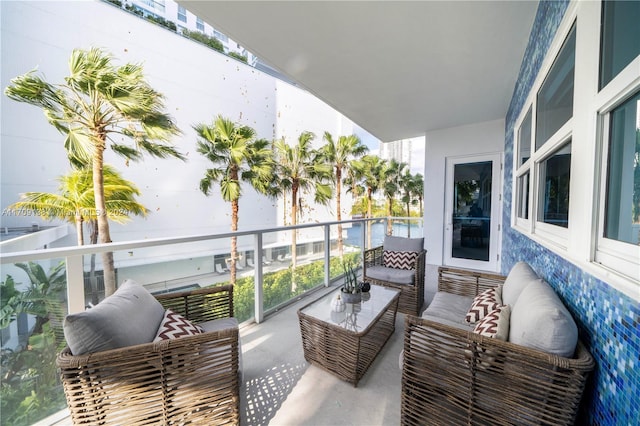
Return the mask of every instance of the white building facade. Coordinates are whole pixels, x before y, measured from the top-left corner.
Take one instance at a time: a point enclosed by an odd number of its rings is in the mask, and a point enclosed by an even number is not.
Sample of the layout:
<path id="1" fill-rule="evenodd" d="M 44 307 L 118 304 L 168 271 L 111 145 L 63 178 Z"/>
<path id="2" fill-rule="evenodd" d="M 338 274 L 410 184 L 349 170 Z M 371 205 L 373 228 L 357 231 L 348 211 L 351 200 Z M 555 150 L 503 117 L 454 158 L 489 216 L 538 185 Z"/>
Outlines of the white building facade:
<path id="1" fill-rule="evenodd" d="M 165 96 L 165 106 L 182 132 L 172 141 L 188 160 L 144 158 L 141 162 L 128 162 L 107 149 L 104 160 L 119 170 L 123 177 L 135 183 L 142 193 L 138 200 L 151 211 L 147 218 L 134 217 L 125 225 L 111 224 L 111 235 L 114 242 L 187 235 L 228 233 L 231 225 L 230 204 L 223 201 L 218 186 L 208 198 L 199 189 L 199 181 L 212 164 L 196 151 L 197 136 L 192 126 L 199 123 L 212 123 L 217 114 L 255 129 L 258 137 L 270 140 L 282 138 L 293 145 L 302 131 L 311 131 L 316 135 L 314 147 L 322 146 L 325 130 L 336 137 L 354 133 L 354 123 L 307 92 L 182 36 L 101 1 L 75 2 L 1 2 L 2 69 L 1 82 L 3 89 L 9 85 L 11 79 L 35 68 L 51 83 L 61 83 L 68 74 L 68 60 L 73 49 L 99 47 L 114 54 L 116 64 L 141 63 L 149 84 Z M 57 178 L 71 170 L 63 145 L 64 137 L 47 122 L 40 108 L 1 97 L 2 121 L 0 137 L 0 206 L 3 212 L 0 223 L 3 230 L 51 225 L 38 216 L 11 211 L 6 207 L 18 201 L 23 192 L 57 192 Z M 286 224 L 289 198 L 273 200 L 257 193 L 247 184 L 243 188 L 239 212 L 239 230 L 274 228 Z M 120 268 L 165 261 L 172 258 L 192 259 L 197 254 L 210 260 L 214 255 L 228 253 L 228 240 L 219 240 L 219 244 L 192 245 L 180 253 L 165 253 L 161 247 L 132 255 L 116 254 L 116 263 Z M 72 225 L 65 231 L 49 232 L 50 238 L 37 240 L 36 245 L 10 249 L 5 245 L 3 252 L 70 245 L 75 245 L 76 237 Z M 335 220 L 335 201 L 328 206 L 314 205 L 313 194 L 303 194 L 305 209 L 303 222 L 319 222 Z M 321 229 L 298 232 L 300 241 L 323 240 Z M 265 237 L 265 245 L 290 244 L 290 238 L 273 233 Z M 343 217 L 351 211 L 351 196 L 345 192 L 342 196 Z M 239 241 L 239 250 L 252 250 L 252 239 Z M 172 13 L 167 1 L 164 12 Z M 193 264 L 194 271 L 205 267 Z M 57 25 L 43 25 L 54 21 Z"/>

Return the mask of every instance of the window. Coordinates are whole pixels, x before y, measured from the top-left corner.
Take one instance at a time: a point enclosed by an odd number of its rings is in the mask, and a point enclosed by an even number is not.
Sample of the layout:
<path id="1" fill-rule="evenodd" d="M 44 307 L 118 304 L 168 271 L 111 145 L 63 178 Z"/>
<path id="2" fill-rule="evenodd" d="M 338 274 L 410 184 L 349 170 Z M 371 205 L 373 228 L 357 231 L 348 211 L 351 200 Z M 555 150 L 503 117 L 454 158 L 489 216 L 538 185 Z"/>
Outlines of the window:
<path id="1" fill-rule="evenodd" d="M 196 26 L 197 30 L 204 32 L 204 23 L 202 19 L 198 17 L 196 19 Z"/>
<path id="2" fill-rule="evenodd" d="M 187 22 L 187 13 L 185 8 L 181 6 L 178 6 L 177 19 L 182 22 Z"/>
<path id="3" fill-rule="evenodd" d="M 567 247 L 569 221 L 572 131 L 571 126 L 573 114 L 576 29 L 575 22 L 568 30 L 565 37 L 558 46 L 555 58 L 544 74 L 532 103 L 524 112 L 517 131 L 516 148 L 514 152 L 514 171 L 513 225 L 528 233 L 535 234 L 559 247 Z"/>
<path id="4" fill-rule="evenodd" d="M 638 245 L 640 241 L 640 92 L 636 92 L 632 98 L 613 110 L 610 116 L 610 125 L 607 169 L 604 220 L 604 237 L 623 242 Z"/>
<path id="5" fill-rule="evenodd" d="M 518 218 L 525 219 L 529 219 L 529 189 L 530 173 L 527 171 L 524 175 L 517 177 L 517 198 L 516 213 Z"/>
<path id="6" fill-rule="evenodd" d="M 518 137 L 518 167 L 524 164 L 529 158 L 531 154 L 531 145 L 532 115 L 531 117 L 532 112 L 530 107 L 523 121 L 518 132 L 519 136 Z"/>
<path id="7" fill-rule="evenodd" d="M 601 163 L 597 242 L 594 261 L 631 278 L 636 282 L 640 281 L 640 24 L 640 2 L 604 1 L 601 10 L 601 23 L 600 58 L 598 82 L 599 86 L 598 101 L 601 131 L 600 135 Z"/>
<path id="8" fill-rule="evenodd" d="M 575 25 L 568 36 L 538 93 L 536 105 L 536 149 L 538 149 L 573 116 L 574 72 L 575 66 Z"/>
<path id="9" fill-rule="evenodd" d="M 602 7 L 602 20 L 600 78 L 600 89 L 604 87 L 640 54 L 640 1 L 604 1 Z"/>
<path id="10" fill-rule="evenodd" d="M 228 38 L 225 34 L 218 31 L 214 29 L 213 31 L 214 37 L 215 37 L 221 41 L 224 42 L 228 42 Z"/>
<path id="11" fill-rule="evenodd" d="M 544 247 L 553 251 L 627 294 L 637 294 L 640 282 L 640 24 L 640 1 L 604 1 L 597 4 L 593 2 L 571 2 L 553 40 L 513 129 L 513 169 L 512 226 Z"/>
<path id="12" fill-rule="evenodd" d="M 545 223 L 568 228 L 569 222 L 568 216 L 569 210 L 569 190 L 570 176 L 571 154 L 571 143 L 568 143 L 553 153 L 546 159 L 540 163 L 541 201 L 539 204 L 539 216 L 542 220 Z"/>
<path id="13" fill-rule="evenodd" d="M 165 11 L 165 4 L 164 0 L 141 0 L 142 3 L 147 5 L 151 8 L 157 11 L 164 13 Z"/>

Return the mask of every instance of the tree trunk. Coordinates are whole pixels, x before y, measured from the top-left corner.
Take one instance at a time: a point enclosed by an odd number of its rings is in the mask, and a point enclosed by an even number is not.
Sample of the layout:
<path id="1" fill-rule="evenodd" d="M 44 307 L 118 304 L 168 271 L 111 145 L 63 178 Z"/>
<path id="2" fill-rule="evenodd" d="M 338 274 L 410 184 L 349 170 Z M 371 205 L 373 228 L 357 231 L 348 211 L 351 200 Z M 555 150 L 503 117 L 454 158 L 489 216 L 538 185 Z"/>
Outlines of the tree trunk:
<path id="1" fill-rule="evenodd" d="M 409 195 L 409 202 L 407 202 L 407 217 L 410 217 L 410 203 L 411 199 Z M 407 231 L 408 229 L 408 233 L 407 235 L 409 239 L 411 236 L 411 223 L 409 220 Z"/>
<path id="2" fill-rule="evenodd" d="M 344 258 L 343 257 L 343 234 L 342 236 L 343 229 L 341 223 L 342 218 L 341 213 L 341 181 L 342 171 L 341 167 L 336 167 L 336 207 L 337 211 L 338 231 L 338 240 L 337 238 L 339 255 L 340 259 Z"/>
<path id="3" fill-rule="evenodd" d="M 293 295 L 297 289 L 295 271 L 297 259 L 297 252 L 296 248 L 297 244 L 297 230 L 293 228 L 292 232 L 292 236 L 291 257 L 292 261 L 291 276 L 291 289 Z M 292 225 L 297 225 L 297 219 L 298 185 L 296 181 L 292 186 L 292 208 L 291 213 Z"/>
<path id="4" fill-rule="evenodd" d="M 81 215 L 82 214 L 76 213 L 75 219 L 75 223 L 77 235 L 77 242 L 78 246 L 83 246 L 84 244 L 83 223 L 83 219 Z"/>
<path id="5" fill-rule="evenodd" d="M 104 194 L 103 161 L 103 154 L 105 146 L 103 136 L 101 145 L 96 146 L 96 152 L 93 159 L 93 182 L 98 231 L 99 240 L 101 244 L 111 243 L 109 225 Z M 105 297 L 114 293 L 116 289 L 116 281 L 113 256 L 113 252 L 105 252 L 101 254 L 104 274 Z"/>
<path id="6" fill-rule="evenodd" d="M 231 237 L 231 251 L 230 274 L 230 281 L 233 286 L 236 282 L 236 278 L 237 270 L 236 263 L 238 258 L 237 247 L 237 237 L 233 236 L 235 237 Z M 231 231 L 237 231 L 238 219 L 239 203 L 237 199 L 231 201 L 232 213 Z"/>
<path id="7" fill-rule="evenodd" d="M 388 210 L 387 231 L 387 235 L 392 235 L 393 231 L 392 225 L 393 226 L 392 220 L 391 218 L 393 214 L 393 199 L 391 196 L 388 200 Z"/>

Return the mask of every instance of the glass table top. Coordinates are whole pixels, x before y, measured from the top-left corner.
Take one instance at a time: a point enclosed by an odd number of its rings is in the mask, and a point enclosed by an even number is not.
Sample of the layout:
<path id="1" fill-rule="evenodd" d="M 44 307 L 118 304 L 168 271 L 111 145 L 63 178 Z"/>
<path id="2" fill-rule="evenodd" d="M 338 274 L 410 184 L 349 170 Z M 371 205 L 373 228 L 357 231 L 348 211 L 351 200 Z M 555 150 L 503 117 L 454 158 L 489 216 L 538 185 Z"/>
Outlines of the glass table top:
<path id="1" fill-rule="evenodd" d="M 400 292 L 396 290 L 372 284 L 371 289 L 368 293 L 362 293 L 363 297 L 361 302 L 356 304 L 345 303 L 343 311 L 337 312 L 332 308 L 332 301 L 341 293 L 339 288 L 331 292 L 319 299 L 300 309 L 301 312 L 318 320 L 341 327 L 354 332 L 361 332 L 368 329 L 375 321 L 386 309 L 392 301 Z"/>

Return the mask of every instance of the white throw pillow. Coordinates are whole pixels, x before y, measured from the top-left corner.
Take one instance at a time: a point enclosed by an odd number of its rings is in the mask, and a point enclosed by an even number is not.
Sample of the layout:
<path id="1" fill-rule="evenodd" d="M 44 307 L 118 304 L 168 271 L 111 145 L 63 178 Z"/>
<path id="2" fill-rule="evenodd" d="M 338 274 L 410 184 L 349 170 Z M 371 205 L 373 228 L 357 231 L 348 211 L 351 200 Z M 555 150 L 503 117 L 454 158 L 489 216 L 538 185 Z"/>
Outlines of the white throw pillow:
<path id="1" fill-rule="evenodd" d="M 468 323 L 473 324 L 480 320 L 497 308 L 502 305 L 502 300 L 499 287 L 494 287 L 484 291 L 475 297 L 473 302 L 468 312 L 465 317 L 465 321 Z"/>
<path id="2" fill-rule="evenodd" d="M 192 323 L 181 315 L 169 309 L 167 309 L 153 341 L 158 341 L 200 334 L 205 331 L 199 326 Z"/>
<path id="3" fill-rule="evenodd" d="M 511 311 L 509 305 L 502 305 L 490 313 L 477 323 L 474 328 L 474 332 L 482 335 L 504 341 L 506 341 L 509 336 L 510 316 Z"/>

